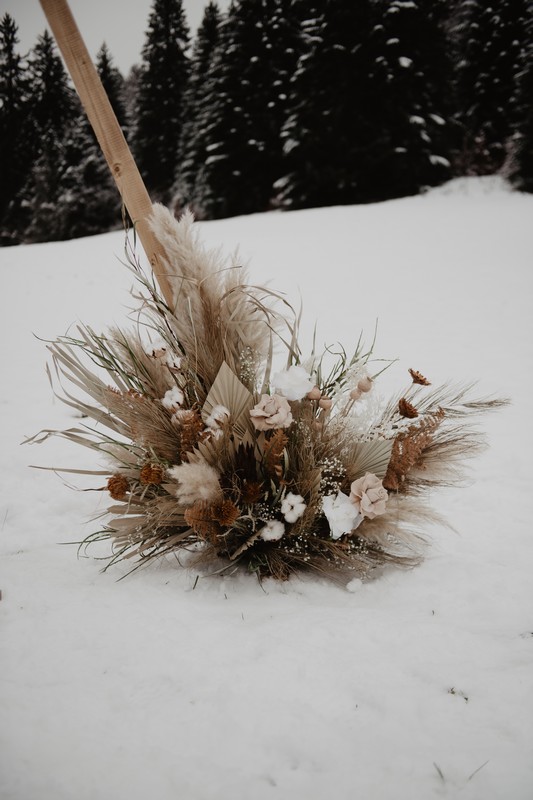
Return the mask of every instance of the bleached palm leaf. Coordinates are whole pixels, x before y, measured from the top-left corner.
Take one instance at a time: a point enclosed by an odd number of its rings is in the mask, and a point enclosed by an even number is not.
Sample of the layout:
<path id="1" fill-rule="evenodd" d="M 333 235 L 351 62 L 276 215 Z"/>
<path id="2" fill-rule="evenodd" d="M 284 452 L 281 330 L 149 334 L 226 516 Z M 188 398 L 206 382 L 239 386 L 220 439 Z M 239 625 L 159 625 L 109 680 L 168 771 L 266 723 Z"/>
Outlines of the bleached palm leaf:
<path id="1" fill-rule="evenodd" d="M 380 478 L 384 477 L 390 460 L 393 444 L 392 440 L 377 439 L 369 442 L 360 443 L 355 443 L 346 455 L 347 471 L 350 480 L 354 480 L 359 477 L 363 476 L 366 472 L 370 472 Z"/>
<path id="2" fill-rule="evenodd" d="M 212 412 L 216 406 L 223 406 L 230 411 L 232 428 L 241 439 L 249 428 L 249 412 L 254 404 L 253 396 L 237 377 L 227 364 L 223 362 L 202 408 L 202 414 L 204 421 Z"/>

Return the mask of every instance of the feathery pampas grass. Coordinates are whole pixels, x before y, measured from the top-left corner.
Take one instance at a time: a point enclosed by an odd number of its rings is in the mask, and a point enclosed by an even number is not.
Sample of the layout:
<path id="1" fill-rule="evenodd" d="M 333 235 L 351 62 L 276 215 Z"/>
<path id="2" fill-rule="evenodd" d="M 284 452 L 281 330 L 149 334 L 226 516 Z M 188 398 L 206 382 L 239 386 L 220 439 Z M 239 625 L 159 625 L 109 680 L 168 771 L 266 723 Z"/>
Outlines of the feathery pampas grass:
<path id="1" fill-rule="evenodd" d="M 439 520 L 425 500 L 431 486 L 454 484 L 460 479 L 462 462 L 480 449 L 480 436 L 470 426 L 471 416 L 502 405 L 503 400 L 471 401 L 469 390 L 445 386 L 434 390 L 424 375 L 410 368 L 407 388 L 382 408 L 375 400 L 372 345 L 366 351 L 361 340 L 351 358 L 342 351 L 333 366 L 326 369 L 327 355 L 314 353 L 303 363 L 298 338 L 299 317 L 280 295 L 268 289 L 247 284 L 244 269 L 201 247 L 189 213 L 177 221 L 163 206 L 155 206 L 151 227 L 168 254 L 165 266 L 174 294 L 170 308 L 129 251 L 129 264 L 141 286 L 139 322 L 132 331 L 113 330 L 100 336 L 87 326 L 78 327 L 77 337 L 62 337 L 49 346 L 56 375 L 84 393 L 84 400 L 63 389 L 61 399 L 98 426 L 43 432 L 30 441 L 41 442 L 53 434 L 98 451 L 111 465 L 105 490 L 112 499 L 104 527 L 81 544 L 107 539 L 113 544 L 109 562 L 135 557 L 138 565 L 163 555 L 190 553 L 187 564 L 210 564 L 216 572 L 244 567 L 258 575 L 285 579 L 298 570 L 311 569 L 330 575 L 349 571 L 363 577 L 380 565 L 412 566 L 422 557 L 424 525 Z M 281 345 L 286 353 L 286 368 L 273 373 L 274 346 Z"/>

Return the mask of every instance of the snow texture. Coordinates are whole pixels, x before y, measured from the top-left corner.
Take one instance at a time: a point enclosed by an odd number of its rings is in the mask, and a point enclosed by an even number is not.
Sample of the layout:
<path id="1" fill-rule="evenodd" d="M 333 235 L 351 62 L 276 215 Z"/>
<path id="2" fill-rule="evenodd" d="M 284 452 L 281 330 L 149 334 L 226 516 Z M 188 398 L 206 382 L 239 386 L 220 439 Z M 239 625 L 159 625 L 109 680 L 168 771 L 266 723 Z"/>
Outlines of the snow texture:
<path id="1" fill-rule="evenodd" d="M 392 799 L 531 800 L 533 783 L 533 550 L 531 542 L 531 420 L 533 196 L 510 193 L 502 183 L 492 178 L 460 180 L 422 196 L 373 205 L 257 215 L 200 224 L 205 242 L 240 252 L 250 260 L 251 282 L 269 284 L 304 306 L 303 341 L 311 342 L 315 319 L 319 322 L 317 342 L 355 345 L 362 328 L 370 341 L 378 317 L 377 355 L 401 360 L 382 376 L 385 386 L 402 384 L 410 366 L 436 382 L 479 380 L 479 393 L 510 395 L 513 405 L 483 421 L 492 447 L 475 461 L 470 484 L 431 497 L 456 530 L 431 529 L 427 560 L 413 571 L 384 571 L 371 581 L 335 585 L 315 576 L 260 586 L 252 575 L 200 577 L 169 559 L 118 581 L 132 565 L 119 565 L 102 575 L 100 562 L 76 557 L 76 547 L 59 543 L 78 541 L 99 526 L 93 519 L 108 503 L 103 494 L 68 487 L 102 486 L 106 477 L 65 476 L 28 469 L 28 464 L 99 468 L 95 454 L 56 439 L 42 446 L 20 446 L 21 439 L 45 427 L 75 427 L 84 423 L 53 398 L 45 373 L 45 340 L 60 335 L 81 319 L 100 331 L 114 324 L 128 325 L 130 273 L 120 265 L 124 239 L 120 232 L 76 241 L 0 249 L 3 360 L 0 454 L 3 488 L 0 504 L 1 585 L 0 794 L 3 800 L 177 800 L 315 800 Z"/>

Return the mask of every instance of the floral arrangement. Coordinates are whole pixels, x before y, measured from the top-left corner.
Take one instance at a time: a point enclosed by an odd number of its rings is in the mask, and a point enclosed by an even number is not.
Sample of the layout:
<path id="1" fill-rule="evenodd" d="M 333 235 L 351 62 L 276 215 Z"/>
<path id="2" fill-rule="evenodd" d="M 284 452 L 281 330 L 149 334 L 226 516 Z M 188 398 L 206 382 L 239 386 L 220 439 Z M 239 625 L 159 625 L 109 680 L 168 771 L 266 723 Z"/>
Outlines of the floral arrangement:
<path id="1" fill-rule="evenodd" d="M 141 285 L 139 318 L 132 332 L 114 330 L 100 336 L 87 326 L 78 327 L 78 337 L 62 337 L 49 346 L 57 375 L 85 393 L 83 400 L 64 390 L 61 399 L 97 425 L 41 433 L 32 441 L 43 441 L 53 433 L 100 452 L 108 467 L 91 473 L 108 476 L 103 490 L 112 498 L 104 526 L 84 541 L 112 540 L 109 563 L 136 556 L 138 565 L 162 555 L 190 553 L 186 563 L 209 564 L 215 571 L 243 567 L 262 577 L 288 578 L 294 572 L 308 568 L 329 574 L 350 571 L 361 577 L 383 564 L 413 565 L 421 558 L 424 526 L 437 518 L 425 499 L 430 487 L 457 482 L 461 462 L 479 449 L 480 439 L 469 423 L 471 415 L 502 404 L 499 400 L 475 401 L 468 398 L 469 389 L 433 388 L 421 373 L 409 368 L 406 386 L 385 404 L 377 398 L 376 386 L 382 367 L 360 340 L 353 355 L 313 352 L 304 360 L 298 341 L 298 316 L 279 293 L 243 282 L 243 270 L 200 246 L 190 214 L 176 220 L 164 207 L 155 205 L 152 221 L 153 232 L 167 253 L 166 274 L 173 288 L 173 303 L 169 306 L 129 250 L 129 265 Z M 282 346 L 284 368 L 274 369 L 276 345 Z"/>

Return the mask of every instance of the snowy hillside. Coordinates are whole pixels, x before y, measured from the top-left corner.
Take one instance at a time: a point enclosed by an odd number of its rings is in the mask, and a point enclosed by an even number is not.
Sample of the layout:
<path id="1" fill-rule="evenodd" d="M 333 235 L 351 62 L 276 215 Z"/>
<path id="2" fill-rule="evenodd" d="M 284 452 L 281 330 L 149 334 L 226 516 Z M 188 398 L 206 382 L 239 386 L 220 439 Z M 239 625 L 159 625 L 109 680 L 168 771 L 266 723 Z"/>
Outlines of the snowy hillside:
<path id="1" fill-rule="evenodd" d="M 382 385 L 397 386 L 410 366 L 435 381 L 478 382 L 478 394 L 511 397 L 512 406 L 483 419 L 491 447 L 474 462 L 469 485 L 434 495 L 432 502 L 456 530 L 432 529 L 426 561 L 413 571 L 385 571 L 372 581 L 339 586 L 315 577 L 260 585 L 254 577 L 199 577 L 171 561 L 153 564 L 120 581 L 128 565 L 101 574 L 102 562 L 76 557 L 76 547 L 60 544 L 80 540 L 98 527 L 97 515 L 106 503 L 102 493 L 79 491 L 90 484 L 86 478 L 28 469 L 29 464 L 58 467 L 93 466 L 94 455 L 57 440 L 21 448 L 20 441 L 44 428 L 64 428 L 80 423 L 52 394 L 45 372 L 46 343 L 80 320 L 100 331 L 115 323 L 127 327 L 132 275 L 122 266 L 123 234 L 117 233 L 69 242 L 0 249 L 2 363 L 0 457 L 3 490 L 0 499 L 1 602 L 0 703 L 0 797 L 4 800 L 288 800 L 354 800 L 425 800 L 457 797 L 466 800 L 530 800 L 533 790 L 533 550 L 531 538 L 531 423 L 533 196 L 516 194 L 493 178 L 458 181 L 419 197 L 373 205 L 257 215 L 200 224 L 204 242 L 231 252 L 238 246 L 253 283 L 269 282 L 304 310 L 302 342 L 310 344 L 315 320 L 320 344 L 341 342 L 349 351 L 363 329 L 369 342 L 378 318 L 377 356 L 400 359 L 387 373 Z"/>

